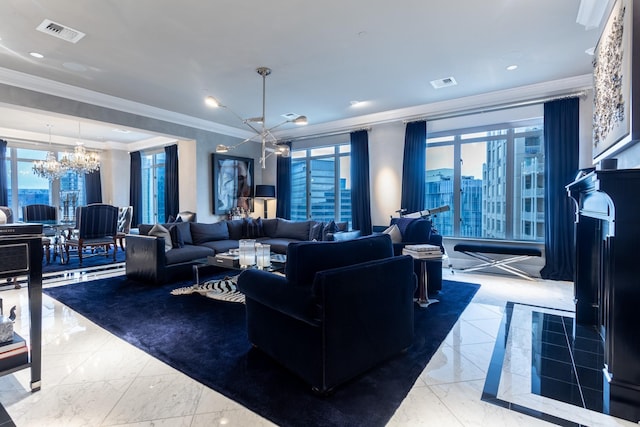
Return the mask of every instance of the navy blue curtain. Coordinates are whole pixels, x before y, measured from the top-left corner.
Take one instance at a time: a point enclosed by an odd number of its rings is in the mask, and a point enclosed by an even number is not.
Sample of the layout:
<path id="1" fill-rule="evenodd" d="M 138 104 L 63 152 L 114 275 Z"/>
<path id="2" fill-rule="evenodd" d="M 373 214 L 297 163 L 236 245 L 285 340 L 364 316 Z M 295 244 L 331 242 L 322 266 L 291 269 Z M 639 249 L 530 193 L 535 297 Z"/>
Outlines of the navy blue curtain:
<path id="1" fill-rule="evenodd" d="M 579 98 L 571 98 L 548 102 L 544 105 L 545 182 L 545 265 L 540 273 L 543 279 L 572 281 L 574 277 L 575 259 L 574 234 L 574 206 L 567 194 L 565 186 L 573 181 L 578 170 L 579 142 Z"/>
<path id="2" fill-rule="evenodd" d="M 427 136 L 426 127 L 426 121 L 418 121 L 407 123 L 405 131 L 405 138 L 403 162 L 402 183 L 401 204 L 400 208 L 406 209 L 407 213 L 416 212 L 425 209 L 425 196 L 426 186 L 425 182 L 426 160 L 426 140 Z"/>
<path id="3" fill-rule="evenodd" d="M 100 170 L 96 170 L 98 171 L 87 173 L 85 175 L 85 194 L 86 204 L 102 203 L 101 181 Z"/>
<path id="4" fill-rule="evenodd" d="M 7 141 L 0 139 L 0 206 L 8 206 L 8 182 L 6 164 L 6 159 Z"/>
<path id="5" fill-rule="evenodd" d="M 179 193 L 178 170 L 178 145 L 173 145 L 165 147 L 165 210 L 166 220 L 168 220 L 169 216 L 177 217 L 179 210 Z"/>
<path id="6" fill-rule="evenodd" d="M 277 156 L 277 163 L 276 188 L 277 199 L 276 202 L 276 216 L 279 218 L 290 219 L 291 215 L 291 157 Z M 289 148 L 291 148 L 291 144 L 288 142 Z"/>
<path id="7" fill-rule="evenodd" d="M 368 137 L 368 131 L 363 130 L 350 133 L 351 151 L 351 179 L 352 189 L 351 193 L 352 213 L 352 228 L 355 230 L 360 230 L 362 235 L 368 235 L 372 233 L 370 201 L 369 162 Z"/>
<path id="8" fill-rule="evenodd" d="M 141 153 L 138 151 L 130 153 L 130 192 L 129 203 L 133 208 L 133 212 L 131 226 L 132 228 L 136 228 L 141 222 L 142 218 L 141 212 L 142 206 L 142 170 Z"/>

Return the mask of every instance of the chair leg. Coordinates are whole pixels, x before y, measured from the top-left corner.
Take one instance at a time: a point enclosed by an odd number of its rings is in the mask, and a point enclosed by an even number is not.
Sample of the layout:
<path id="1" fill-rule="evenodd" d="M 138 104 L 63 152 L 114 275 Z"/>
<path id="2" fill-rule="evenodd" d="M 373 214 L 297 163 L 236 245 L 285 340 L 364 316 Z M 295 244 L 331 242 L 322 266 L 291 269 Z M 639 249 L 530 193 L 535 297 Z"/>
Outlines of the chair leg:
<path id="1" fill-rule="evenodd" d="M 43 246 L 44 250 L 44 255 L 46 262 L 46 264 L 50 264 L 50 246 L 51 245 L 47 244 Z"/>

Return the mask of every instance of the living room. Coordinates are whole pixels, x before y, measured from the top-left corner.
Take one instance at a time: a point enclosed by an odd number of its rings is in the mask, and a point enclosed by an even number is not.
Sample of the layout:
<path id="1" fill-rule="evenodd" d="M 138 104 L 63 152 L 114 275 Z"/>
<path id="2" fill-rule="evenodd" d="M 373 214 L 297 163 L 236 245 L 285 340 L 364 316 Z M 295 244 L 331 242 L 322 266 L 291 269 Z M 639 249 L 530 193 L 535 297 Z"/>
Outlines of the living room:
<path id="1" fill-rule="evenodd" d="M 220 146 L 233 147 L 227 154 L 251 160 L 255 168 L 254 185 L 277 185 L 279 157 L 264 151 L 260 143 L 264 122 L 279 122 L 262 111 L 262 122 L 243 119 L 258 129 L 257 140 L 243 141 L 256 135 L 232 114 L 239 107 L 243 117 L 251 117 L 265 100 L 269 111 L 278 111 L 288 102 L 287 84 L 299 83 L 287 67 L 260 55 L 244 62 L 242 70 L 228 70 L 241 82 L 225 90 L 211 86 L 192 91 L 190 101 L 203 103 L 205 94 L 216 94 L 228 104 L 227 111 L 190 106 L 193 116 L 110 94 L 90 85 L 52 84 L 56 78 L 4 69 L 0 92 L 4 109 L 36 114 L 43 130 L 42 116 L 50 115 L 74 125 L 73 133 L 54 135 L 54 145 L 59 150 L 80 137 L 77 122 L 81 122 L 86 147 L 99 151 L 102 201 L 115 206 L 131 206 L 131 152 L 153 153 L 175 144 L 178 150 L 179 211 L 194 212 L 199 223 L 216 223 L 227 216 L 215 213 L 215 181 L 212 157 Z M 205 425 L 214 422 L 260 425 L 285 424 L 286 409 L 277 414 L 241 404 L 185 376 L 136 347 L 126 343 L 54 299 L 45 296 L 44 324 L 64 323 L 62 316 L 70 316 L 69 323 L 54 331 L 45 327 L 44 344 L 49 344 L 42 390 L 28 394 L 28 372 L 22 371 L 2 378 L 3 404 L 17 425 L 84 423 L 103 425 L 161 421 L 171 425 Z M 637 169 L 640 165 L 640 146 L 629 143 L 595 157 L 592 141 L 594 109 L 592 57 L 588 57 L 581 72 L 521 84 L 489 85 L 492 89 L 439 100 L 436 95 L 382 110 L 364 110 L 322 122 L 295 103 L 290 107 L 309 116 L 310 125 L 296 128 L 288 123 L 272 133 L 280 140 L 290 142 L 293 157 L 306 150 L 350 144 L 350 132 L 366 129 L 368 137 L 371 225 L 384 230 L 403 207 L 402 197 L 405 133 L 408 123 L 425 119 L 427 135 L 435 145 L 454 132 L 470 134 L 497 125 L 520 123 L 541 130 L 545 103 L 570 97 L 578 98 L 578 170 L 600 169 L 602 160 L 616 158 L 616 169 Z M 573 311 L 573 282 L 540 279 L 540 270 L 546 265 L 545 255 L 519 263 L 519 267 L 536 278 L 531 282 L 492 270 L 490 274 L 455 272 L 443 264 L 443 278 L 450 284 L 455 282 L 481 284 L 479 292 L 396 412 L 389 425 L 420 425 L 430 419 L 423 407 L 443 424 L 477 425 L 502 415 L 511 423 L 539 422 L 526 412 L 511 411 L 480 401 L 489 360 L 487 355 L 473 359 L 479 351 L 491 355 L 510 301 L 526 311 L 535 305 L 554 308 L 553 315 Z M 52 135 L 26 126 L 22 129 L 3 123 L 0 138 L 8 140 L 8 148 L 27 147 L 44 150 Z M 144 133 L 146 137 L 131 143 L 91 139 L 89 128 L 98 124 Z M 441 227 L 448 258 L 457 270 L 474 264 L 473 259 L 453 249 L 458 242 L 484 241 L 459 232 L 449 234 Z M 75 272 L 56 279 L 56 286 L 124 275 L 122 265 L 119 270 L 83 273 Z M 278 216 L 278 195 L 263 207 L 262 200 L 255 200 L 250 217 L 272 218 Z M 260 97 L 261 82 L 254 69 L 267 64 L 274 68 L 266 80 L 267 94 Z M 625 421 L 612 417 L 597 418 L 591 413 L 583 424 L 598 423 L 626 426 Z M 11 290 L 4 298 L 5 309 L 25 296 L 18 290 Z M 45 390 L 50 384 L 71 402 L 69 409 Z M 518 241 L 517 245 L 545 250 L 545 239 Z M 378 36 L 371 25 L 356 35 L 360 43 Z M 132 399 L 156 387 L 158 402 Z M 39 394 L 43 394 L 53 417 L 46 417 L 44 408 L 36 408 Z M 438 378 L 438 363 L 452 368 L 450 379 Z M 461 365 L 450 362 L 466 344 L 470 346 Z M 173 386 L 190 398 L 173 400 L 168 397 Z M 91 331 L 84 342 L 73 337 L 75 329 Z M 587 37 L 596 42 L 604 22 Z M 499 60 L 517 61 L 521 57 L 512 52 Z M 87 401 L 71 388 L 86 389 Z M 99 408 L 94 399 L 105 399 L 105 408 Z M 98 392 L 99 387 L 109 388 L 114 394 Z M 57 205 L 61 199 L 53 193 L 51 203 Z M 466 404 L 474 409 L 460 416 Z M 174 411 L 159 407 L 175 404 Z M 133 85 L 144 78 L 132 76 Z M 59 341 L 69 338 L 67 349 Z M 578 5 L 572 5 L 572 21 Z M 557 423 L 559 418 L 542 418 Z M 448 393 L 457 396 L 447 402 Z M 502 80 L 510 80 L 506 71 Z M 465 79 L 457 77 L 461 87 Z"/>

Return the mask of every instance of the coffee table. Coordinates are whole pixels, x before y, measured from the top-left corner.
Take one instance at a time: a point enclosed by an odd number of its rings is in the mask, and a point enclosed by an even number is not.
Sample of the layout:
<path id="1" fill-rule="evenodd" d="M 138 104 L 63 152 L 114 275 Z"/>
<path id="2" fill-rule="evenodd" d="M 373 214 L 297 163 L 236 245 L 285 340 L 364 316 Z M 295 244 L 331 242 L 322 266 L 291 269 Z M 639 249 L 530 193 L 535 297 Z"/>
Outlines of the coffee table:
<path id="1" fill-rule="evenodd" d="M 241 266 L 225 259 L 225 262 L 221 262 L 217 255 L 223 255 L 227 256 L 230 254 L 216 254 L 216 256 L 209 256 L 205 258 L 201 258 L 194 261 L 193 267 L 193 272 L 194 280 L 196 285 L 200 284 L 200 269 L 206 267 L 214 266 L 234 270 L 259 269 L 270 272 L 276 273 L 284 271 L 286 260 L 286 255 L 274 253 L 271 253 L 271 264 L 269 267 L 261 268 L 256 265 L 246 266 Z"/>

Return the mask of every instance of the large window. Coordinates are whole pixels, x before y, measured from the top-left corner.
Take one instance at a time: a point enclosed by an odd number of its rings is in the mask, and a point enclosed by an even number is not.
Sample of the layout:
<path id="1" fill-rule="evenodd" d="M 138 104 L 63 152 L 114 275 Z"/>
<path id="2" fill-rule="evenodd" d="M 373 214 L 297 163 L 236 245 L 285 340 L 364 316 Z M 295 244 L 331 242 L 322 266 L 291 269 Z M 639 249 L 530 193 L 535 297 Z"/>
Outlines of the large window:
<path id="1" fill-rule="evenodd" d="M 142 213 L 142 223 L 146 223 L 151 224 L 166 221 L 165 212 L 164 190 L 165 188 L 165 151 L 159 152 L 150 152 L 142 154 L 142 192 L 143 198 Z"/>
<path id="2" fill-rule="evenodd" d="M 52 182 L 47 179 L 36 176 L 32 169 L 34 160 L 42 160 L 46 158 L 47 151 L 18 147 L 8 147 L 6 164 L 8 179 L 8 205 L 13 211 L 15 221 L 22 221 L 22 207 L 31 204 L 41 204 L 61 206 L 68 195 L 74 194 L 75 206 L 85 205 L 84 176 L 69 172 L 58 180 Z M 58 213 L 59 219 L 64 219 L 66 215 L 62 210 Z M 57 153 L 59 158 L 65 153 Z"/>
<path id="3" fill-rule="evenodd" d="M 291 220 L 297 220 L 313 219 L 319 221 L 335 220 L 342 222 L 351 221 L 351 193 L 350 170 L 350 144 L 339 145 L 292 151 L 292 165 L 291 178 L 292 182 L 291 207 Z"/>
<path id="4" fill-rule="evenodd" d="M 524 124 L 494 126 L 468 130 L 459 130 L 430 134 L 427 142 L 426 183 L 426 209 L 447 205 L 451 209 L 434 217 L 434 224 L 442 235 L 456 237 L 544 241 L 544 170 L 543 127 L 542 118 Z"/>

